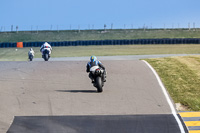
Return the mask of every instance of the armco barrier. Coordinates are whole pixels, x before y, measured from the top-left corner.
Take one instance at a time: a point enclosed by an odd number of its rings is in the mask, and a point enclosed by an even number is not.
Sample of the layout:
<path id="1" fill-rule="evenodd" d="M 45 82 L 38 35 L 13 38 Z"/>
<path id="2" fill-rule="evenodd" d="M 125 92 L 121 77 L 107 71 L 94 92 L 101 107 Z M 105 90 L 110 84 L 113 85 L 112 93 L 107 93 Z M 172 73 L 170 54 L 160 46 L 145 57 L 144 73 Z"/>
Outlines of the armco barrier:
<path id="1" fill-rule="evenodd" d="M 174 39 L 165 38 L 161 39 L 138 39 L 120 40 L 86 40 L 82 41 L 80 40 L 76 41 L 72 41 L 54 42 L 49 42 L 53 47 L 56 46 L 80 46 L 97 45 L 133 45 L 140 44 L 144 45 L 151 44 L 200 44 L 200 38 L 176 38 Z M 23 47 L 39 47 L 45 42 L 23 42 Z M 17 43 L 11 43 L 3 42 L 5 43 L 0 43 L 0 48 L 17 47 Z"/>

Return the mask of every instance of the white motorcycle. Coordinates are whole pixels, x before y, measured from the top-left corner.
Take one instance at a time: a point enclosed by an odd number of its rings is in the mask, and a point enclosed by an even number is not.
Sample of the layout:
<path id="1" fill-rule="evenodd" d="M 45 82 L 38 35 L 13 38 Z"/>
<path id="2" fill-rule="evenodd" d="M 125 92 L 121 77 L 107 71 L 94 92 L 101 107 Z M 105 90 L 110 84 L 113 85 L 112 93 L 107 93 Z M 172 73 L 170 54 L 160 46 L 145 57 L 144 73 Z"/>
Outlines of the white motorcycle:
<path id="1" fill-rule="evenodd" d="M 94 77 L 94 83 L 93 84 L 97 89 L 98 92 L 102 92 L 103 90 L 104 83 L 103 80 L 103 76 L 104 70 L 98 66 L 94 66 L 90 68 L 90 74 L 91 72 L 93 79 Z"/>

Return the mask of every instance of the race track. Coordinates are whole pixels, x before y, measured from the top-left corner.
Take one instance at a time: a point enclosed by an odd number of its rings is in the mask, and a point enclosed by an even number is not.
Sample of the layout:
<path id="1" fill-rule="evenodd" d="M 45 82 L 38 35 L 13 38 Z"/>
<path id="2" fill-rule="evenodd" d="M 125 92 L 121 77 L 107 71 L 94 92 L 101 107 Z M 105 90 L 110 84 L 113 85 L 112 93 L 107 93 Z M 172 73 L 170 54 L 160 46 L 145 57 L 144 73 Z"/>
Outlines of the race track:
<path id="1" fill-rule="evenodd" d="M 9 129 L 9 133 L 21 132 L 20 133 L 40 131 L 42 133 L 48 132 L 50 133 L 63 132 L 76 133 L 97 132 L 111 133 L 123 131 L 124 133 L 128 132 L 143 133 L 154 133 L 158 131 L 162 131 L 162 133 L 181 133 L 180 129 L 175 119 L 171 113 L 171 110 L 167 101 L 161 89 L 155 76 L 151 70 L 143 61 L 137 60 L 110 61 L 106 60 L 102 61 L 105 66 L 108 73 L 103 93 L 97 93 L 95 88 L 92 85 L 87 73 L 85 72 L 85 68 L 87 61 L 56 61 L 43 62 L 39 61 L 27 62 L 0 62 L 0 109 L 0 133 L 4 133 Z"/>

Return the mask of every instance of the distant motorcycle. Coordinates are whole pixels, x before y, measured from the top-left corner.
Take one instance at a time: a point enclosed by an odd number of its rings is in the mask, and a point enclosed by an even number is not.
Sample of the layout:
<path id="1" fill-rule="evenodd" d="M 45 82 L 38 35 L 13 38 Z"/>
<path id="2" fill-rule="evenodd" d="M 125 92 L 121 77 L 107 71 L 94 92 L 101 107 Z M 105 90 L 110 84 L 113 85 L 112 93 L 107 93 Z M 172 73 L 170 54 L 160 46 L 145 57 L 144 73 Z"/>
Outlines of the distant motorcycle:
<path id="1" fill-rule="evenodd" d="M 46 61 L 48 61 L 50 57 L 49 51 L 45 49 L 43 52 L 43 59 Z"/>
<path id="2" fill-rule="evenodd" d="M 98 66 L 94 66 L 90 68 L 90 72 L 92 75 L 94 79 L 93 85 L 95 86 L 93 87 L 96 87 L 98 92 L 102 92 L 103 90 L 104 83 L 103 80 L 103 74 L 104 70 Z"/>
<path id="3" fill-rule="evenodd" d="M 31 52 L 29 55 L 29 60 L 32 61 L 34 56 L 33 55 Z"/>

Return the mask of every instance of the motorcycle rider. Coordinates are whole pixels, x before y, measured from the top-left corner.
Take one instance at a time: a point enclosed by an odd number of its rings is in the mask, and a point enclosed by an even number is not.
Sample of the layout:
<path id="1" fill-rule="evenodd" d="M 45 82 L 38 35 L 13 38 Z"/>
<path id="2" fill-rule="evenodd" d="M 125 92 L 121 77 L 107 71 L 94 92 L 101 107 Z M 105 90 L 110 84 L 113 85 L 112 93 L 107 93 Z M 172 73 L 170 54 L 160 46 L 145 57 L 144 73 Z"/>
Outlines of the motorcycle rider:
<path id="1" fill-rule="evenodd" d="M 48 50 L 49 52 L 49 58 L 51 53 L 52 48 L 50 44 L 46 42 L 41 46 L 40 51 L 42 54 L 42 59 L 44 54 L 43 53 L 44 50 Z"/>
<path id="2" fill-rule="evenodd" d="M 102 63 L 98 60 L 97 60 L 96 56 L 91 56 L 90 58 L 90 62 L 87 63 L 86 70 L 87 73 L 90 72 L 90 68 L 94 66 L 98 66 L 104 70 L 103 75 L 103 82 L 106 82 L 106 72 L 105 68 Z M 89 77 L 92 81 L 92 83 L 94 83 L 94 79 L 92 73 L 89 73 Z"/>
<path id="3" fill-rule="evenodd" d="M 34 53 L 35 53 L 33 49 L 31 47 L 28 53 L 28 57 L 31 55 L 33 55 L 34 58 Z"/>

